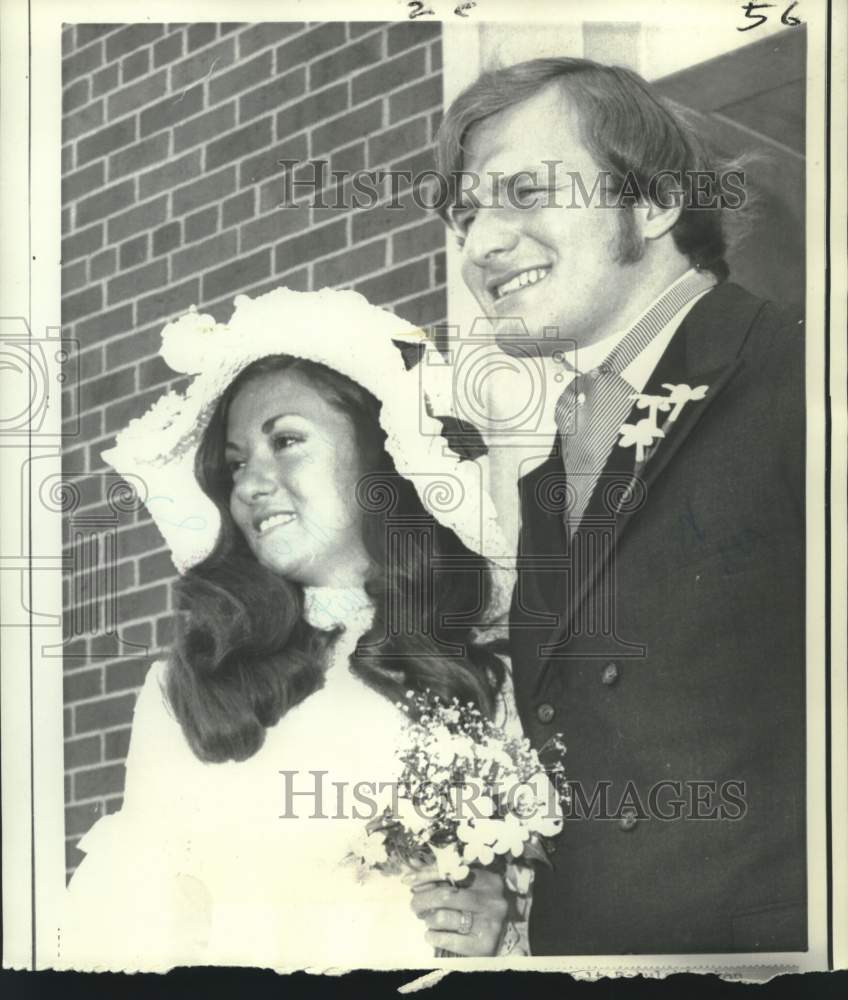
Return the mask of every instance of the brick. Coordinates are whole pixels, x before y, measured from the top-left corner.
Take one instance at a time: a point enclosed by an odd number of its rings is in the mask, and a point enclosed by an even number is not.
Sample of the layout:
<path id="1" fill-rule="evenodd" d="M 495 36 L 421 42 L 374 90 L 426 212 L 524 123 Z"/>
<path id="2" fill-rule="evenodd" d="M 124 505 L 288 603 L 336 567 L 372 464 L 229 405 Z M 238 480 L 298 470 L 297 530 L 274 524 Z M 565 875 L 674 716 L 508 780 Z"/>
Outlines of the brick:
<path id="1" fill-rule="evenodd" d="M 276 242 L 292 234 L 309 226 L 310 220 L 308 209 L 304 208 L 297 209 L 275 209 L 243 227 L 241 233 L 241 252 L 247 252 L 270 242 Z"/>
<path id="2" fill-rule="evenodd" d="M 222 206 L 222 227 L 227 228 L 252 217 L 255 213 L 255 193 L 254 189 L 249 189 L 225 201 Z"/>
<path id="3" fill-rule="evenodd" d="M 447 303 L 444 289 L 438 289 L 397 304 L 393 307 L 396 314 L 416 326 L 421 327 L 432 326 L 444 322 L 447 310 Z"/>
<path id="4" fill-rule="evenodd" d="M 143 584 L 173 579 L 175 575 L 175 570 L 168 551 L 162 551 L 139 560 L 139 582 Z"/>
<path id="5" fill-rule="evenodd" d="M 139 179 L 139 197 L 144 198 L 149 197 L 184 183 L 198 176 L 202 171 L 201 158 L 201 149 L 196 149 L 178 158 L 168 160 L 165 164 L 142 175 Z"/>
<path id="6" fill-rule="evenodd" d="M 120 595 L 118 600 L 121 611 L 121 618 L 128 620 L 140 618 L 146 618 L 166 610 L 168 606 L 168 588 L 164 585 L 157 585 L 134 591 L 133 593 Z M 137 409 L 136 412 L 144 412 Z"/>
<path id="7" fill-rule="evenodd" d="M 316 290 L 323 287 L 344 285 L 367 273 L 377 270 L 385 265 L 386 253 L 386 242 L 382 239 L 369 244 L 358 245 L 353 249 L 316 263 L 313 269 L 313 286 Z"/>
<path id="8" fill-rule="evenodd" d="M 92 258 L 89 264 L 90 274 L 91 281 L 96 281 L 113 274 L 117 267 L 117 255 L 114 248 L 108 248 Z"/>
<path id="9" fill-rule="evenodd" d="M 224 22 L 219 24 L 219 32 L 222 36 L 233 32 L 245 27 L 245 22 Z"/>
<path id="10" fill-rule="evenodd" d="M 67 295 L 86 283 L 87 279 L 87 269 L 85 261 L 79 261 L 72 264 L 63 266 L 61 270 L 61 292 L 63 296 Z"/>
<path id="11" fill-rule="evenodd" d="M 423 224 L 407 229 L 395 234 L 392 239 L 392 258 L 394 262 L 398 263 L 409 258 L 436 250 L 444 249 L 446 241 L 446 228 L 440 219 L 431 219 Z"/>
<path id="12" fill-rule="evenodd" d="M 278 43 L 303 29 L 305 24 L 297 22 L 271 22 L 252 25 L 240 33 L 238 41 L 240 58 L 248 57 L 261 49 Z"/>
<path id="13" fill-rule="evenodd" d="M 106 698 L 99 701 L 81 704 L 75 707 L 75 724 L 77 733 L 81 734 L 131 723 L 135 699 L 132 694 L 119 697 Z"/>
<path id="14" fill-rule="evenodd" d="M 348 92 L 347 84 L 339 84 L 320 92 L 281 110 L 277 115 L 276 124 L 277 137 L 281 139 L 311 126 L 325 118 L 338 113 L 348 106 L 347 96 Z"/>
<path id="15" fill-rule="evenodd" d="M 216 270 L 208 273 L 203 277 L 203 300 L 211 300 L 240 290 L 269 277 L 271 272 L 271 253 L 269 249 L 259 251 L 249 256 L 235 260 Z"/>
<path id="16" fill-rule="evenodd" d="M 377 100 L 370 104 L 333 119 L 322 126 L 315 128 L 312 133 L 312 154 L 315 158 L 332 149 L 345 146 L 358 139 L 379 129 L 382 124 L 382 100 Z"/>
<path id="17" fill-rule="evenodd" d="M 107 61 L 112 61 L 141 47 L 152 43 L 164 34 L 164 24 L 135 24 L 119 30 L 106 39 L 106 53 Z"/>
<path id="18" fill-rule="evenodd" d="M 431 72 L 438 72 L 442 70 L 443 61 L 442 42 L 440 38 L 430 45 L 430 68 Z"/>
<path id="19" fill-rule="evenodd" d="M 218 225 L 218 205 L 214 205 L 196 212 L 186 218 L 184 224 L 185 242 L 190 243 L 208 236 L 216 230 Z"/>
<path id="20" fill-rule="evenodd" d="M 339 22 L 327 22 L 293 38 L 276 49 L 276 69 L 278 73 L 286 71 L 292 67 L 306 62 L 344 43 L 346 39 L 344 25 Z"/>
<path id="21" fill-rule="evenodd" d="M 156 620 L 156 644 L 159 649 L 164 649 L 168 647 L 173 643 L 174 627 L 174 620 L 172 616 L 167 616 Z"/>
<path id="22" fill-rule="evenodd" d="M 97 220 L 115 214 L 134 201 L 134 183 L 130 180 L 125 180 L 104 189 L 78 202 L 75 209 L 75 220 L 77 227 L 81 227 Z"/>
<path id="23" fill-rule="evenodd" d="M 99 735 L 70 740 L 64 742 L 64 766 L 67 771 L 76 767 L 99 763 L 101 759 L 101 741 Z"/>
<path id="24" fill-rule="evenodd" d="M 415 205 L 409 194 L 399 198 L 390 204 L 397 204 L 397 208 L 384 204 L 372 209 L 362 210 L 354 214 L 352 224 L 352 239 L 354 243 L 362 242 L 384 234 L 391 230 L 406 226 L 426 216 L 426 211 Z"/>
<path id="25" fill-rule="evenodd" d="M 61 128 L 63 143 L 68 143 L 101 126 L 104 120 L 104 102 L 100 100 L 89 104 L 68 115 L 63 117 Z"/>
<path id="26" fill-rule="evenodd" d="M 136 305 L 139 324 L 145 325 L 159 319 L 163 319 L 184 311 L 192 304 L 198 302 L 198 279 L 192 278 L 180 285 L 169 287 L 149 296 L 142 298 Z"/>
<path id="27" fill-rule="evenodd" d="M 114 30 L 115 25 L 111 24 L 77 24 L 75 34 L 75 47 L 79 49 L 93 41 L 100 38 Z"/>
<path id="28" fill-rule="evenodd" d="M 101 42 L 96 41 L 62 60 L 62 78 L 65 85 L 69 84 L 78 77 L 93 72 L 103 63 L 103 46 Z"/>
<path id="29" fill-rule="evenodd" d="M 306 74 L 301 66 L 286 74 L 278 76 L 242 96 L 239 101 L 239 122 L 246 122 L 267 112 L 273 112 L 282 105 L 302 95 L 306 89 Z"/>
<path id="30" fill-rule="evenodd" d="M 353 39 L 376 29 L 385 27 L 385 22 L 365 21 L 359 22 L 348 22 L 348 36 Z"/>
<path id="31" fill-rule="evenodd" d="M 377 62 L 383 56 L 383 33 L 376 33 L 335 51 L 329 55 L 312 63 L 309 68 L 310 90 L 317 90 L 340 78 L 349 74 L 363 66 Z"/>
<path id="32" fill-rule="evenodd" d="M 330 171 L 353 173 L 364 169 L 366 161 L 365 154 L 365 142 L 359 142 L 333 152 L 330 158 Z"/>
<path id="33" fill-rule="evenodd" d="M 128 754 L 131 734 L 131 728 L 127 727 L 122 729 L 114 730 L 104 734 L 104 754 L 105 760 L 125 760 Z M 129 687 L 134 685 L 124 685 L 124 687 Z M 147 666 L 145 663 L 145 671 Z"/>
<path id="34" fill-rule="evenodd" d="M 429 42 L 441 37 L 441 25 L 433 23 L 423 23 L 415 21 L 404 21 L 396 24 L 389 28 L 387 35 L 388 54 L 392 56 L 399 52 L 417 45 Z"/>
<path id="35" fill-rule="evenodd" d="M 198 116 L 179 126 L 174 131 L 174 153 L 179 153 L 193 146 L 218 137 L 234 128 L 236 119 L 235 102 L 231 102 L 206 113 Z"/>
<path id="36" fill-rule="evenodd" d="M 92 802 L 81 805 L 71 806 L 65 810 L 65 832 L 66 836 L 82 835 L 88 831 L 97 819 L 101 818 L 103 811 L 102 802 Z M 99 758 L 99 739 L 98 741 L 98 760 Z"/>
<path id="37" fill-rule="evenodd" d="M 144 48 L 124 58 L 121 64 L 121 78 L 124 83 L 128 83 L 149 72 L 150 68 L 151 49 Z"/>
<path id="38" fill-rule="evenodd" d="M 73 709 L 65 707 L 63 710 L 63 734 L 66 739 L 74 733 Z"/>
<path id="39" fill-rule="evenodd" d="M 178 245 L 181 239 L 181 227 L 179 222 L 172 222 L 154 231 L 153 236 L 153 255 L 158 256 L 164 253 L 168 253 Z"/>
<path id="40" fill-rule="evenodd" d="M 132 306 L 126 305 L 119 308 L 102 313 L 77 325 L 74 332 L 75 336 L 82 344 L 91 345 L 121 333 L 125 333 L 133 328 Z"/>
<path id="41" fill-rule="evenodd" d="M 92 78 L 92 96 L 96 98 L 104 95 L 118 86 L 119 78 L 118 64 L 116 62 L 105 67 L 94 74 Z"/>
<path id="42" fill-rule="evenodd" d="M 275 249 L 275 271 L 280 272 L 289 270 L 307 261 L 311 261 L 335 252 L 344 247 L 347 241 L 347 228 L 345 220 L 339 220 L 279 244 Z"/>
<path id="43" fill-rule="evenodd" d="M 167 64 L 182 56 L 183 50 L 183 32 L 176 32 L 156 42 L 153 47 L 153 62 L 155 67 L 158 68 Z"/>
<path id="44" fill-rule="evenodd" d="M 216 45 L 195 54 L 171 66 L 171 90 L 178 91 L 193 85 L 214 73 L 219 73 L 233 63 L 235 50 L 233 38 L 227 38 Z"/>
<path id="45" fill-rule="evenodd" d="M 64 297 L 62 301 L 62 321 L 64 325 L 74 323 L 77 319 L 100 309 L 102 300 L 101 286 L 92 286 L 74 295 Z"/>
<path id="46" fill-rule="evenodd" d="M 102 690 L 102 677 L 100 668 L 89 670 L 79 671 L 63 676 L 63 700 L 65 704 L 69 704 L 100 695 Z"/>
<path id="47" fill-rule="evenodd" d="M 178 280 L 190 274 L 212 267 L 236 256 L 238 249 L 237 232 L 233 229 L 205 241 L 196 244 L 183 251 L 177 253 L 172 257 L 171 270 L 173 279 Z"/>
<path id="48" fill-rule="evenodd" d="M 142 363 L 138 370 L 138 381 L 139 389 L 144 390 L 161 385 L 172 380 L 174 376 L 173 372 L 163 360 L 162 358 L 157 356 Z"/>
<path id="49" fill-rule="evenodd" d="M 168 157 L 169 143 L 168 133 L 159 133 L 125 148 L 109 156 L 109 179 L 113 180 L 130 173 L 134 173 L 152 165 Z"/>
<path id="50" fill-rule="evenodd" d="M 89 98 L 89 92 L 90 86 L 88 78 L 82 78 L 65 88 L 62 94 L 62 113 L 66 114 L 86 104 Z"/>
<path id="51" fill-rule="evenodd" d="M 430 287 L 429 269 L 421 266 L 417 261 L 396 267 L 356 285 L 355 290 L 360 292 L 373 304 L 383 304 L 397 300 L 425 290 Z"/>
<path id="52" fill-rule="evenodd" d="M 122 792 L 124 785 L 125 767 L 121 764 L 112 764 L 75 772 L 74 777 L 74 799 L 79 800 Z"/>
<path id="53" fill-rule="evenodd" d="M 83 379 L 89 379 L 103 371 L 103 365 L 104 361 L 102 348 L 97 348 L 82 352 L 79 359 L 80 365 L 80 374 Z"/>
<path id="54" fill-rule="evenodd" d="M 160 98 L 167 92 L 167 72 L 163 70 L 153 75 L 142 79 L 110 94 L 107 100 L 108 104 L 108 117 L 113 118 L 128 114 Z"/>
<path id="55" fill-rule="evenodd" d="M 104 170 L 102 162 L 97 162 L 75 172 L 64 176 L 62 180 L 62 199 L 63 203 L 71 202 L 90 192 L 104 183 Z"/>
<path id="56" fill-rule="evenodd" d="M 411 150 L 427 144 L 428 140 L 427 118 L 422 116 L 389 129 L 379 135 L 369 139 L 368 146 L 368 158 L 369 166 L 385 163 L 397 154 L 399 150 Z"/>
<path id="57" fill-rule="evenodd" d="M 74 167 L 74 149 L 73 144 L 70 143 L 61 147 L 61 171 L 63 175 L 70 173 Z"/>
<path id="58" fill-rule="evenodd" d="M 209 101 L 216 104 L 220 101 L 237 94 L 268 78 L 272 69 L 273 57 L 271 51 L 265 51 L 251 59 L 236 64 L 235 68 L 218 76 L 209 82 Z"/>
<path id="59" fill-rule="evenodd" d="M 222 166 L 270 144 L 271 140 L 271 117 L 266 117 L 239 129 L 207 145 L 206 150 L 205 166 L 207 171 L 216 169 Z"/>
<path id="60" fill-rule="evenodd" d="M 110 797 L 105 800 L 106 814 L 109 815 L 120 811 L 123 803 L 123 795 L 117 795 L 119 796 Z"/>
<path id="61" fill-rule="evenodd" d="M 145 261 L 147 257 L 148 242 L 148 238 L 147 234 L 142 234 L 125 241 L 119 248 L 119 256 L 120 266 L 122 270 L 137 266 Z"/>
<path id="62" fill-rule="evenodd" d="M 420 112 L 437 106 L 441 106 L 443 98 L 443 91 L 441 74 L 428 78 L 394 93 L 389 98 L 389 121 L 393 124 Z"/>
<path id="63" fill-rule="evenodd" d="M 117 243 L 138 232 L 156 227 L 165 221 L 167 209 L 167 197 L 163 196 L 151 201 L 140 204 L 109 220 L 108 225 L 108 242 Z"/>
<path id="64" fill-rule="evenodd" d="M 175 190 L 172 194 L 172 213 L 176 216 L 183 215 L 207 204 L 211 201 L 219 201 L 233 193 L 235 189 L 235 168 L 228 167 L 213 174 L 205 176 L 196 181 Z"/>
<path id="65" fill-rule="evenodd" d="M 107 155 L 117 149 L 135 141 L 135 119 L 131 117 L 114 123 L 96 132 L 79 142 L 77 148 L 77 161 L 80 166 L 90 161 Z"/>
<path id="66" fill-rule="evenodd" d="M 111 664 L 106 668 L 106 691 L 110 693 L 117 691 L 141 687 L 150 665 L 147 659 L 123 659 L 117 663 Z M 115 755 L 109 753 L 107 744 L 107 757 Z M 171 575 L 173 575 L 173 567 L 171 567 Z"/>
<path id="67" fill-rule="evenodd" d="M 370 70 L 355 77 L 351 85 L 351 91 L 354 105 L 399 87 L 418 76 L 423 76 L 426 68 L 427 57 L 425 48 L 419 48 L 382 63 L 374 69 Z"/>
<path id="68" fill-rule="evenodd" d="M 163 259 L 158 259 L 149 264 L 134 269 L 121 274 L 111 279 L 108 283 L 108 301 L 110 305 L 127 298 L 133 298 L 166 284 L 168 279 L 167 262 Z"/>
<path id="69" fill-rule="evenodd" d="M 216 36 L 216 25 L 213 23 L 198 23 L 190 26 L 187 33 L 187 47 L 189 51 L 193 51 L 214 41 Z"/>
<path id="70" fill-rule="evenodd" d="M 265 149 L 260 153 L 243 161 L 240 167 L 240 173 L 239 184 L 242 188 L 259 183 L 268 178 L 286 171 L 285 161 L 297 160 L 304 161 L 309 153 L 305 135 L 300 135 L 286 140 L 278 145 Z"/>
<path id="71" fill-rule="evenodd" d="M 140 115 L 140 135 L 145 136 L 173 126 L 198 113 L 203 108 L 203 85 L 188 89 L 177 97 L 171 96 L 143 110 Z"/>

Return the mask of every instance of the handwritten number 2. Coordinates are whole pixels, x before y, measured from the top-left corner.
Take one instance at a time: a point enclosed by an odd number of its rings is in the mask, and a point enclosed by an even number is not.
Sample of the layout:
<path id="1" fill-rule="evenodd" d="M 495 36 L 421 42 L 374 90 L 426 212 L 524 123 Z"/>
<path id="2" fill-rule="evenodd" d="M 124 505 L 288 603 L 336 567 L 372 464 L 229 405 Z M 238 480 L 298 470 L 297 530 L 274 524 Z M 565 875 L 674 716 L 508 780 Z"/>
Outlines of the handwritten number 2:
<path id="1" fill-rule="evenodd" d="M 435 14 L 432 8 L 426 8 L 422 0 L 410 0 L 407 5 L 410 10 L 409 16 L 410 20 L 420 16 Z"/>

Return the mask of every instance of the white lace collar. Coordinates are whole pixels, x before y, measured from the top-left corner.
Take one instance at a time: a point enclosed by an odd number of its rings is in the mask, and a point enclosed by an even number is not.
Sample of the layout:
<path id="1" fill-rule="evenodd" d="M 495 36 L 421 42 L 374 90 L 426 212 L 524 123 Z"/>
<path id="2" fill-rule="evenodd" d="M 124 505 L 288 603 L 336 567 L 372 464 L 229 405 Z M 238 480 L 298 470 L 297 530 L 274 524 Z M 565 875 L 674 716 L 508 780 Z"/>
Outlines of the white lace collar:
<path id="1" fill-rule="evenodd" d="M 373 621 L 374 612 L 373 603 L 363 587 L 345 587 L 316 586 L 304 588 L 304 618 L 315 628 L 328 631 L 341 626 L 346 631 L 358 631 L 360 635 L 369 629 Z"/>

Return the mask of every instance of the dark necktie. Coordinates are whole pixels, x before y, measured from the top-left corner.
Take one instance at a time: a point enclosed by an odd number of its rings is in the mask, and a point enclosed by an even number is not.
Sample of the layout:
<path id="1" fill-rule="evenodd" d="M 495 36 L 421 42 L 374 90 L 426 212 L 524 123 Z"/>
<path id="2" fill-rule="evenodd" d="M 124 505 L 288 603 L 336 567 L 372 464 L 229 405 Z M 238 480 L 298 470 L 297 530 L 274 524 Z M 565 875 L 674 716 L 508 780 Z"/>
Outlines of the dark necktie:
<path id="1" fill-rule="evenodd" d="M 578 375 L 565 389 L 557 401 L 555 412 L 567 482 L 568 503 L 564 516 L 566 527 L 572 535 L 578 529 L 595 486 L 608 458 L 623 423 L 632 409 L 635 393 L 633 387 L 621 374 L 686 304 L 706 289 L 703 273 L 694 273 L 667 291 L 642 317 L 620 342 L 603 363 L 596 368 Z"/>

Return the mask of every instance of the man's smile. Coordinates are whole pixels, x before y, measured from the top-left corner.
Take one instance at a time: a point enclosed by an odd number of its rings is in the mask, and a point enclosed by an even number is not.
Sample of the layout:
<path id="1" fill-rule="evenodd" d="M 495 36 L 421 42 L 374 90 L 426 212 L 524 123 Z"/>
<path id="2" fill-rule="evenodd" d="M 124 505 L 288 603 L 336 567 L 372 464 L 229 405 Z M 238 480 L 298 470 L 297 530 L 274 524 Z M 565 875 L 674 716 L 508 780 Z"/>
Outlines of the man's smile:
<path id="1" fill-rule="evenodd" d="M 531 285 L 535 285 L 546 278 L 550 272 L 550 265 L 526 269 L 512 273 L 509 277 L 498 279 L 490 285 L 489 290 L 496 302 Z"/>

